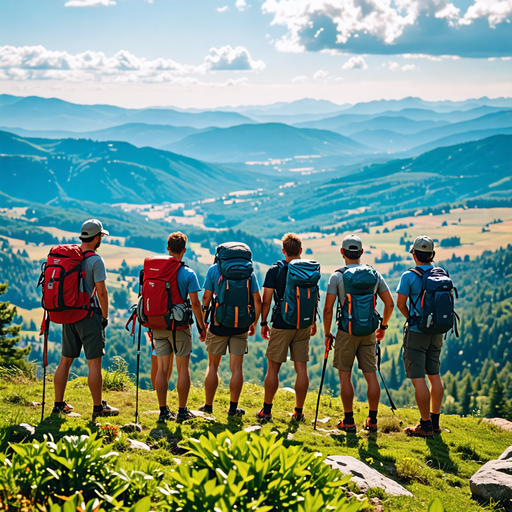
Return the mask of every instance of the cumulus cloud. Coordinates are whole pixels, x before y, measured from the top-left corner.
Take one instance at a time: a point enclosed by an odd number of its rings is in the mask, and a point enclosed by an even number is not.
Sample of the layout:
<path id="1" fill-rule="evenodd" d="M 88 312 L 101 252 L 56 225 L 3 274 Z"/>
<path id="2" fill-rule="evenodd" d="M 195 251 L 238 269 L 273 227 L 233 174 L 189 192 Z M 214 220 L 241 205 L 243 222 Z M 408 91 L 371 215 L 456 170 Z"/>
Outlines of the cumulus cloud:
<path id="1" fill-rule="evenodd" d="M 261 71 L 265 68 L 265 64 L 262 60 L 254 61 L 246 48 L 240 46 L 233 48 L 228 45 L 220 48 L 210 48 L 210 54 L 205 59 L 205 65 L 212 71 Z"/>
<path id="2" fill-rule="evenodd" d="M 477 0 L 464 12 L 448 0 L 265 0 L 262 6 L 262 12 L 273 16 L 272 24 L 286 27 L 286 34 L 276 42 L 276 48 L 281 51 L 290 52 L 337 50 L 345 53 L 362 54 L 391 54 L 418 53 L 436 55 L 445 54 L 448 47 L 453 55 L 476 57 L 510 55 L 512 51 L 512 26 L 509 19 L 512 14 L 512 0 Z"/>
<path id="3" fill-rule="evenodd" d="M 389 64 L 388 69 L 392 71 L 399 69 L 400 65 L 399 66 L 398 62 L 391 62 L 390 60 Z M 385 64 L 384 65 L 385 67 Z"/>
<path id="4" fill-rule="evenodd" d="M 247 6 L 247 4 L 245 0 L 236 0 L 235 6 L 239 11 L 243 11 Z"/>
<path id="5" fill-rule="evenodd" d="M 116 5 L 116 1 L 112 0 L 68 0 L 64 5 L 64 7 L 90 7 L 105 6 Z"/>
<path id="6" fill-rule="evenodd" d="M 223 12 L 227 11 L 229 7 L 228 6 L 227 4 L 226 6 L 217 8 L 218 13 L 219 12 Z"/>
<path id="7" fill-rule="evenodd" d="M 352 56 L 348 61 L 343 64 L 342 69 L 346 70 L 353 69 L 367 69 L 368 67 L 363 57 L 361 56 Z"/>
<path id="8" fill-rule="evenodd" d="M 77 81 L 121 82 L 163 82 L 180 85 L 191 85 L 203 83 L 196 78 L 185 75 L 204 74 L 210 71 L 223 70 L 257 70 L 265 68 L 263 61 L 253 61 L 248 51 L 242 47 L 224 47 L 219 50 L 213 48 L 202 64 L 196 66 L 179 63 L 171 59 L 158 58 L 153 60 L 138 57 L 125 50 L 121 50 L 111 57 L 107 57 L 103 52 L 88 51 L 77 54 L 70 54 L 64 51 L 51 51 L 41 46 L 24 47 L 0 46 L 0 80 L 54 80 Z M 226 81 L 224 86 L 240 85 L 248 81 L 246 77 Z"/>
<path id="9" fill-rule="evenodd" d="M 307 76 L 298 76 L 292 79 L 292 83 L 305 83 L 309 80 Z"/>
<path id="10" fill-rule="evenodd" d="M 412 64 L 408 64 L 401 67 L 402 72 L 403 71 L 415 71 L 419 69 L 416 65 Z"/>
<path id="11" fill-rule="evenodd" d="M 329 71 L 319 70 L 313 75 L 313 78 L 316 80 L 324 80 L 328 79 L 329 75 Z"/>

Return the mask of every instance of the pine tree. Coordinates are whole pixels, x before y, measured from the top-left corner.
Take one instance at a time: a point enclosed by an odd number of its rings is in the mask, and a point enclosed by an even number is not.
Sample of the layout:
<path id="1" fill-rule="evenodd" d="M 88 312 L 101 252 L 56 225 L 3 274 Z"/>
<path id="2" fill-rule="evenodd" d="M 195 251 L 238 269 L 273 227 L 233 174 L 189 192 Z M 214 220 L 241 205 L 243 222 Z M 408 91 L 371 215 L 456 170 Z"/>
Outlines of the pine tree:
<path id="1" fill-rule="evenodd" d="M 10 306 L 10 302 L 0 302 L 0 366 L 16 366 L 24 369 L 25 365 L 24 357 L 30 353 L 31 347 L 29 346 L 23 349 L 16 349 L 15 346 L 20 340 L 19 334 L 21 330 L 21 325 L 17 325 L 10 326 L 16 314 L 16 307 Z M 6 283 L 0 285 L 0 296 L 6 293 L 8 285 L 7 281 Z"/>
<path id="2" fill-rule="evenodd" d="M 382 351 L 381 361 L 382 363 L 387 362 L 390 358 L 387 350 L 385 347 Z"/>
<path id="3" fill-rule="evenodd" d="M 392 389 L 398 389 L 399 385 L 397 377 L 396 365 L 395 360 L 396 359 L 392 358 L 390 374 L 389 379 L 389 387 Z"/>
<path id="4" fill-rule="evenodd" d="M 488 417 L 503 417 L 507 404 L 505 398 L 505 391 L 503 386 L 497 377 L 496 378 L 493 383 L 489 393 L 489 404 L 487 408 L 485 416 Z"/>
<path id="5" fill-rule="evenodd" d="M 461 397 L 460 401 L 461 409 L 461 414 L 466 415 L 470 414 L 471 407 L 472 389 L 471 382 L 471 378 L 469 375 L 465 378 L 465 382 L 463 384 Z"/>
<path id="6" fill-rule="evenodd" d="M 398 388 L 402 386 L 402 385 L 406 380 L 405 368 L 402 360 L 398 356 L 397 361 L 397 372 Z"/>

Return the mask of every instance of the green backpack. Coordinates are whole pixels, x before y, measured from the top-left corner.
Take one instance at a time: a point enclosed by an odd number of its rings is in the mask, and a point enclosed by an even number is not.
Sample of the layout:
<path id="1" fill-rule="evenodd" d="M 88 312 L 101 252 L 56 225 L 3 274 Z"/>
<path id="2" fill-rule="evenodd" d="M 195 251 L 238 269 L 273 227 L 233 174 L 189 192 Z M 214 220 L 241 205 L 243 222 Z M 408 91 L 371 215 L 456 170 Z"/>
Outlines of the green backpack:
<path id="1" fill-rule="evenodd" d="M 345 267 L 335 271 L 342 274 L 346 294 L 342 305 L 338 299 L 337 319 L 338 329 L 356 336 L 366 336 L 375 332 L 379 325 L 380 321 L 380 317 L 376 310 L 378 274 L 376 270 L 369 266 L 361 266 L 357 267 Z"/>

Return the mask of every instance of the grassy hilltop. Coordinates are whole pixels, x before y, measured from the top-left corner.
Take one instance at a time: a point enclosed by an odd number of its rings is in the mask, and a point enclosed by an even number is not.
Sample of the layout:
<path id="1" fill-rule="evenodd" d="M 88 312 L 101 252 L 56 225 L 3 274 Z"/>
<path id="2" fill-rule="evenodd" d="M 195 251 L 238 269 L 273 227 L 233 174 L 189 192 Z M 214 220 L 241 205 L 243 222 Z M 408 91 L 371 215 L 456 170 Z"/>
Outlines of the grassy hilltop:
<path id="1" fill-rule="evenodd" d="M 320 452 L 325 456 L 343 454 L 355 457 L 402 484 L 414 494 L 414 498 L 385 496 L 380 491 L 371 491 L 369 495 L 383 498 L 385 511 L 426 511 L 433 498 L 438 497 L 447 512 L 463 511 L 500 510 L 496 507 L 483 507 L 471 499 L 468 480 L 486 461 L 497 458 L 512 442 L 512 433 L 506 433 L 473 417 L 441 416 L 441 426 L 448 430 L 433 440 L 427 440 L 406 437 L 399 425 L 400 420 L 404 426 L 417 423 L 418 411 L 413 409 L 400 409 L 395 419 L 388 407 L 380 406 L 379 433 L 373 434 L 361 431 L 356 434 L 330 432 L 343 413 L 340 398 L 324 395 L 321 400 L 319 419 L 330 418 L 327 422 L 318 424 L 319 430 L 315 432 L 312 426 L 317 397 L 316 393 L 309 393 L 305 407 L 307 424 L 291 424 L 288 413 L 293 411 L 294 397 L 292 392 L 280 389 L 277 394 L 273 410 L 274 420 L 261 428 L 263 433 L 278 432 L 285 446 L 301 446 L 306 454 Z M 257 423 L 253 414 L 262 406 L 263 388 L 252 384 L 245 384 L 239 405 L 246 409 L 246 415 L 240 419 L 228 418 L 229 393 L 226 388 L 219 388 L 214 408 L 215 423 L 199 418 L 180 424 L 171 421 L 165 426 L 157 425 L 158 407 L 156 393 L 152 391 L 140 391 L 140 423 L 143 429 L 141 433 L 121 434 L 111 448 L 119 453 L 120 465 L 124 470 L 144 470 L 151 473 L 151 464 L 163 472 L 165 483 L 180 464 L 186 464 L 196 459 L 180 449 L 179 445 L 188 439 L 227 431 L 236 432 Z M 42 381 L 4 375 L 0 381 L 0 415 L 3 419 L 0 434 L 14 425 L 28 423 L 36 427 L 35 439 L 43 441 L 43 434 L 51 433 L 56 441 L 66 435 L 80 435 L 102 430 L 91 419 L 92 405 L 85 378 L 77 378 L 69 382 L 65 399 L 75 406 L 75 411 L 83 416 L 79 418 L 57 417 L 50 415 L 53 396 L 53 384 L 47 383 L 47 403 L 44 421 L 40 423 L 40 407 L 29 406 L 31 401 L 42 402 Z M 123 391 L 106 391 L 104 398 L 122 411 L 118 418 L 101 418 L 102 423 L 118 426 L 134 421 L 135 389 L 124 374 L 107 374 L 107 386 L 125 387 Z M 204 401 L 204 391 L 199 387 L 192 387 L 188 406 L 195 411 Z M 127 437 L 149 444 L 152 451 L 128 450 Z M 367 412 L 367 404 L 355 403 L 356 425 L 361 426 Z M 163 428 L 165 436 L 157 441 L 149 437 L 150 429 Z M 171 409 L 177 408 L 177 394 L 174 389 L 168 396 Z M 21 434 L 11 433 L 11 443 L 24 440 Z M 349 489 L 358 492 L 349 483 Z"/>

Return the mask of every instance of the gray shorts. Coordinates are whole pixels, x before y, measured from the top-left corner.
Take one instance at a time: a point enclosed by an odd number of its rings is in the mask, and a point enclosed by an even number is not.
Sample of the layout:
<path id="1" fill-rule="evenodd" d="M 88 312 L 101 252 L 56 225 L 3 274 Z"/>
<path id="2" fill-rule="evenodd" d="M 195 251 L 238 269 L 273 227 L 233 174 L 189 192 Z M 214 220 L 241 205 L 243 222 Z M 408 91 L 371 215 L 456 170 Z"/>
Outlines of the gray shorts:
<path id="1" fill-rule="evenodd" d="M 105 331 L 101 324 L 101 315 L 90 311 L 84 319 L 72 324 L 63 324 L 62 337 L 62 356 L 70 358 L 75 358 L 79 357 L 83 346 L 86 358 L 89 360 L 101 357 L 105 354 Z"/>
<path id="2" fill-rule="evenodd" d="M 221 336 L 211 333 L 210 329 L 208 329 L 207 335 L 205 340 L 207 352 L 212 355 L 225 355 L 229 346 L 229 353 L 236 355 L 243 355 L 247 352 L 248 342 L 248 332 L 240 334 L 228 336 Z"/>
<path id="3" fill-rule="evenodd" d="M 440 357 L 443 344 L 443 334 L 437 334 L 419 333 L 411 330 L 406 326 L 404 331 L 403 346 L 403 358 L 406 376 L 411 379 L 424 378 L 425 374 L 430 375 L 438 375 L 440 372 Z"/>
<path id="4" fill-rule="evenodd" d="M 172 332 L 167 330 L 153 330 L 153 343 L 157 356 L 165 356 L 176 352 L 176 357 L 184 357 L 190 355 L 192 351 L 192 340 L 190 326 L 186 329 L 176 331 L 176 345 L 174 348 L 174 344 Z"/>

